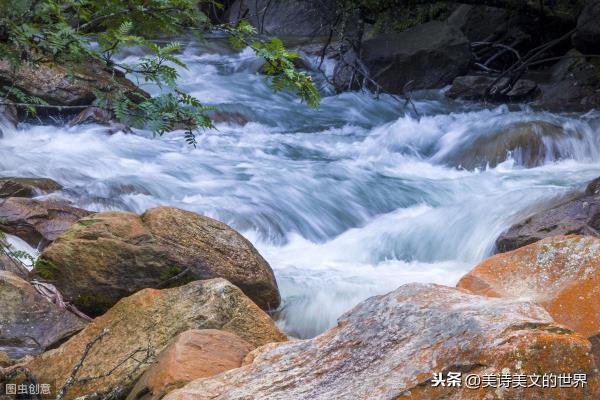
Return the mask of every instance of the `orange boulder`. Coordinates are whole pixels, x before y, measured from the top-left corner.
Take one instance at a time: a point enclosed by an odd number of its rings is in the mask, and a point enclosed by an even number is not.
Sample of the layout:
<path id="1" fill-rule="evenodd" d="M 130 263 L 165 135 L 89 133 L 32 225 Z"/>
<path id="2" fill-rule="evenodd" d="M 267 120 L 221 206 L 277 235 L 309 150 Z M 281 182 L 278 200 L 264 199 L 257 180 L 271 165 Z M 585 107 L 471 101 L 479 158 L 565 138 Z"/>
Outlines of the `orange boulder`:
<path id="1" fill-rule="evenodd" d="M 507 253 L 499 254 L 485 260 L 477 266 L 460 280 L 457 286 L 475 293 L 492 297 L 509 297 L 533 301 L 542 305 L 556 321 L 587 337 L 600 333 L 600 239 L 589 236 L 568 235 L 551 237 Z"/>
<path id="2" fill-rule="evenodd" d="M 161 352 L 156 363 L 141 377 L 127 398 L 127 400 L 158 400 L 170 391 L 178 388 L 195 379 L 209 377 L 231 369 L 240 367 L 244 358 L 254 347 L 236 335 L 228 332 L 212 329 L 198 330 L 194 329 L 181 333 Z"/>
<path id="3" fill-rule="evenodd" d="M 335 327 L 313 339 L 266 345 L 255 350 L 247 356 L 243 366 L 211 377 L 195 380 L 165 396 L 163 400 L 218 400 L 251 399 L 272 400 L 295 399 L 327 400 L 338 399 L 367 400 L 465 400 L 510 399 L 595 400 L 600 398 L 599 382 L 589 340 L 556 324 L 545 309 L 535 303 L 513 299 L 501 299 L 475 295 L 463 290 L 430 284 L 408 284 L 384 296 L 371 297 L 342 316 Z M 556 388 L 535 386 L 535 380 L 555 380 L 560 375 L 572 378 L 567 386 Z M 450 372 L 457 375 L 460 386 L 447 384 Z M 585 385 L 574 386 L 575 375 L 585 378 Z M 473 388 L 465 387 L 468 377 L 479 381 Z M 443 374 L 444 385 L 435 385 L 436 374 Z M 503 376 L 509 376 L 510 386 L 500 385 Z"/>

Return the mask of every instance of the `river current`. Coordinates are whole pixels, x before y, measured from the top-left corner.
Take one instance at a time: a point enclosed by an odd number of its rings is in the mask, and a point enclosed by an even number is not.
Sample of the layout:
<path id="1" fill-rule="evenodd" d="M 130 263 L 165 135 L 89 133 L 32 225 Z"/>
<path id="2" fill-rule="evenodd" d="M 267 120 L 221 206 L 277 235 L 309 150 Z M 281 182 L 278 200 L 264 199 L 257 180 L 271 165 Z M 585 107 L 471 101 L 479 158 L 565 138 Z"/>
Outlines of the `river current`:
<path id="1" fill-rule="evenodd" d="M 520 107 L 466 103 L 446 100 L 440 90 L 415 94 L 414 101 L 420 116 L 391 97 L 358 92 L 335 95 L 323 80 L 318 80 L 324 95 L 320 110 L 309 109 L 290 93 L 273 93 L 264 77 L 257 73 L 261 63 L 250 51 L 231 52 L 212 42 L 188 45 L 182 56 L 189 68 L 180 70 L 180 86 L 207 103 L 225 111 L 242 113 L 251 121 L 244 126 L 217 123 L 217 130 L 200 132 L 196 149 L 186 144 L 180 131 L 156 137 L 145 131 L 107 135 L 104 127 L 93 125 L 80 126 L 21 124 L 17 130 L 6 130 L 0 142 L 0 171 L 3 176 L 46 176 L 66 186 L 58 195 L 77 206 L 92 210 L 128 210 L 138 212 L 165 204 L 208 215 L 229 224 L 250 239 L 274 269 L 284 302 L 275 315 L 281 327 L 294 337 L 311 337 L 334 325 L 338 316 L 365 298 L 387 292 L 407 282 L 433 282 L 453 286 L 464 273 L 493 252 L 495 239 L 509 226 L 546 204 L 552 204 L 585 187 L 586 182 L 600 175 L 600 114 L 551 114 Z M 131 53 L 122 61 L 131 62 L 139 55 Z"/>

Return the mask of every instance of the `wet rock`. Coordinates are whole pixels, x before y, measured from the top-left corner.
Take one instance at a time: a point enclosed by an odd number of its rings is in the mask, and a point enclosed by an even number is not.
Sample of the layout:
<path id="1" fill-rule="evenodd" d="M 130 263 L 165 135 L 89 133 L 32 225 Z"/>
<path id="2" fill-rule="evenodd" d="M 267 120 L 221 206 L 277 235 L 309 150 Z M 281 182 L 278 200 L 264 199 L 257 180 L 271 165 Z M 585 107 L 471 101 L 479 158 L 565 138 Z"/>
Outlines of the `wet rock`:
<path id="1" fill-rule="evenodd" d="M 145 372 L 128 396 L 126 400 L 158 400 L 171 391 L 181 387 L 195 379 L 209 377 L 228 370 L 240 367 L 244 358 L 253 348 L 250 344 L 232 333 L 211 329 L 205 330 L 189 330 L 177 336 L 159 355 L 156 363 Z"/>
<path id="2" fill-rule="evenodd" d="M 0 104 L 0 138 L 4 137 L 2 129 L 4 128 L 15 129 L 17 125 L 18 121 L 18 116 L 16 107 L 9 100 L 5 99 L 2 102 L 5 104 Z"/>
<path id="3" fill-rule="evenodd" d="M 156 361 L 154 357 L 146 357 L 150 354 L 158 355 L 179 334 L 191 329 L 220 329 L 237 335 L 254 347 L 286 339 L 271 319 L 236 287 L 222 279 L 193 282 L 177 288 L 160 290 L 146 289 L 120 301 L 104 315 L 97 318 L 81 332 L 56 349 L 44 353 L 27 365 L 39 382 L 50 383 L 54 391 L 63 386 L 74 366 L 80 361 L 86 345 L 106 332 L 99 342 L 93 346 L 78 373 L 78 381 L 68 391 L 66 399 L 73 399 L 85 394 L 96 393 L 99 398 L 107 398 L 107 392 L 126 394 L 140 376 Z M 86 381 L 86 377 L 101 377 Z M 107 373 L 120 364 L 111 374 Z M 127 358 L 135 352 L 135 358 Z"/>
<path id="4" fill-rule="evenodd" d="M 411 90 L 438 88 L 451 83 L 454 79 L 467 71 L 471 57 L 468 39 L 455 27 L 446 23 L 437 21 L 432 21 L 414 27 L 400 33 L 382 35 L 363 42 L 362 46 L 361 59 L 368 70 L 370 76 L 380 85 L 380 89 L 386 92 L 402 94 L 409 85 Z M 355 88 L 358 86 L 345 81 L 340 75 L 347 67 L 342 60 L 336 67 L 335 80 L 338 90 L 345 90 L 349 86 Z"/>
<path id="5" fill-rule="evenodd" d="M 598 54 L 600 51 L 600 0 L 591 0 L 586 3 L 579 16 L 577 22 L 576 31 L 572 37 L 573 43 L 578 50 L 587 54 Z"/>
<path id="6" fill-rule="evenodd" d="M 22 278 L 26 279 L 29 275 L 29 271 L 25 265 L 18 258 L 14 257 L 11 253 L 10 244 L 5 241 L 0 239 L 0 271 L 7 271 L 12 273 Z"/>
<path id="7" fill-rule="evenodd" d="M 543 308 L 531 302 L 509 299 L 495 299 L 474 295 L 462 290 L 430 284 L 408 284 L 384 296 L 372 297 L 342 316 L 336 327 L 313 339 L 266 346 L 256 350 L 247 357 L 249 364 L 213 377 L 197 380 L 167 395 L 164 400 L 281 399 L 369 399 L 452 399 L 457 400 L 495 398 L 498 388 L 468 389 L 464 387 L 432 387 L 433 373 L 462 372 L 463 376 L 470 374 L 531 374 L 547 371 L 558 373 L 588 373 L 587 388 L 545 389 L 532 387 L 527 389 L 527 398 L 580 399 L 595 399 L 600 393 L 589 341 L 555 323 Z M 504 399 L 520 398 L 520 388 L 508 388 L 501 390 Z"/>
<path id="8" fill-rule="evenodd" d="M 86 123 L 90 123 L 109 124 L 112 118 L 112 114 L 108 111 L 104 109 L 97 107 L 88 107 L 79 113 L 79 114 L 69 121 L 69 126 L 73 126 L 82 124 Z"/>
<path id="9" fill-rule="evenodd" d="M 22 353 L 37 353 L 49 348 L 56 346 L 85 327 L 87 323 L 68 311 L 53 304 L 40 294 L 36 290 L 30 283 L 10 272 L 0 270 L 0 347 L 13 351 L 13 355 L 22 355 Z"/>
<path id="10" fill-rule="evenodd" d="M 120 132 L 127 133 L 132 133 L 131 128 L 127 125 L 116 121 L 112 112 L 106 110 L 98 107 L 88 107 L 79 113 L 79 114 L 69 121 L 69 125 L 72 126 L 89 123 L 94 123 L 108 126 L 106 133 L 110 135 Z"/>
<path id="11" fill-rule="evenodd" d="M 213 219 L 175 208 L 162 207 L 148 210 L 141 216 L 124 212 L 105 212 L 92 215 L 77 222 L 43 252 L 35 267 L 35 272 L 42 278 L 55 284 L 67 299 L 88 315 L 100 315 L 121 298 L 144 288 L 174 286 L 194 280 L 223 277 L 240 288 L 263 309 L 276 308 L 280 301 L 277 285 L 271 268 L 250 242 L 228 226 Z"/>
<path id="12" fill-rule="evenodd" d="M 497 239 L 496 248 L 499 253 L 510 251 L 552 236 L 575 234 L 588 235 L 600 237 L 600 194 L 598 190 L 600 180 L 596 179 L 589 184 L 584 194 L 570 199 L 563 203 L 546 210 L 541 211 L 514 225 Z"/>
<path id="13" fill-rule="evenodd" d="M 600 108 L 600 68 L 575 50 L 571 50 L 566 54 L 566 58 L 559 61 L 549 72 L 549 77 L 543 78 L 539 82 L 540 95 L 532 105 L 537 108 L 553 112 L 563 112 L 567 111 L 578 112 L 586 112 L 590 110 Z"/>
<path id="14" fill-rule="evenodd" d="M 232 125 L 245 126 L 250 120 L 244 115 L 238 112 L 227 112 L 219 111 L 221 112 L 216 112 L 209 116 L 214 123 L 226 123 Z"/>
<path id="15" fill-rule="evenodd" d="M 570 151 L 569 140 L 578 133 L 565 130 L 561 127 L 544 121 L 521 122 L 502 127 L 484 136 L 482 135 L 475 137 L 472 142 L 464 143 L 458 143 L 454 146 L 442 149 L 432 157 L 432 161 L 446 163 L 450 165 L 467 169 L 493 167 L 505 161 L 511 156 L 515 164 L 526 167 L 533 167 L 542 165 L 550 161 L 559 160 L 564 156 L 568 156 Z M 471 140 L 468 136 L 466 140 Z"/>
<path id="16" fill-rule="evenodd" d="M 600 333 L 600 316 L 598 308 L 598 299 L 600 295 L 600 239 L 587 236 L 570 235 L 550 237 L 510 252 L 496 255 L 482 262 L 460 280 L 457 286 L 477 294 L 495 297 L 526 298 L 542 305 L 556 321 L 586 337 Z"/>
<path id="17" fill-rule="evenodd" d="M 460 98 L 470 100 L 483 100 L 485 99 L 493 101 L 522 101 L 532 99 L 537 93 L 537 84 L 531 80 L 525 79 L 520 79 L 510 87 L 508 79 L 502 79 L 495 83 L 496 78 L 487 76 L 470 75 L 458 77 L 454 80 L 446 95 L 451 98 Z"/>
<path id="18" fill-rule="evenodd" d="M 0 59 L 0 83 L 10 83 L 26 94 L 39 97 L 53 105 L 61 105 L 66 106 L 91 104 L 96 98 L 94 91 L 106 93 L 122 93 L 130 97 L 132 101 L 138 102 L 149 96 L 121 73 L 104 67 L 101 63 L 92 61 L 70 65 L 48 62 L 42 62 L 35 64 L 23 62 L 15 71 L 9 61 Z"/>
<path id="19" fill-rule="evenodd" d="M 13 197 L 27 197 L 29 198 L 61 190 L 63 186 L 51 179 L 47 178 L 33 178 L 11 177 L 5 177 L 0 179 L 0 198 Z"/>
<path id="20" fill-rule="evenodd" d="M 235 0 L 227 12 L 226 17 L 230 23 L 237 24 L 240 19 L 246 19 L 261 33 L 279 36 L 299 36 L 303 37 L 318 36 L 327 36 L 334 23 L 338 6 L 334 0 L 296 0 L 280 1 L 258 0 Z"/>
<path id="21" fill-rule="evenodd" d="M 357 79 L 361 79 L 357 71 L 357 56 L 355 50 L 349 50 L 342 53 L 340 59 L 335 66 L 332 78 L 332 82 L 337 91 L 341 92 L 345 91 L 349 91 L 358 87 Z"/>
<path id="22" fill-rule="evenodd" d="M 25 198 L 11 197 L 6 199 L 0 200 L 0 218 L 4 221 L 0 226 L 0 230 L 12 235 L 19 237 L 33 247 L 44 247 L 61 235 L 70 226 L 79 219 L 91 213 L 82 209 L 45 201 L 41 201 Z"/>

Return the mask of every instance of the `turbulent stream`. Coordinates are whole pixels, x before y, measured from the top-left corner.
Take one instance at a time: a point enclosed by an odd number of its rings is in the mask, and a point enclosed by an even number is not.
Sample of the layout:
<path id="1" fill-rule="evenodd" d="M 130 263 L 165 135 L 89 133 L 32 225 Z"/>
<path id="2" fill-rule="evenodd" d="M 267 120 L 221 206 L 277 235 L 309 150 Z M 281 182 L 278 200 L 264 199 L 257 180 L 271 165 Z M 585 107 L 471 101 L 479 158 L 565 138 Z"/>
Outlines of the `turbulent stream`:
<path id="1" fill-rule="evenodd" d="M 310 338 L 334 324 L 339 315 L 369 296 L 385 293 L 404 283 L 418 281 L 452 285 L 475 264 L 493 252 L 495 238 L 515 221 L 584 187 L 586 182 L 600 175 L 600 114 L 564 115 L 536 112 L 526 108 L 464 103 L 446 100 L 440 91 L 420 93 L 414 99 L 420 118 L 391 97 L 360 93 L 335 94 L 320 80 L 324 95 L 320 110 L 308 109 L 293 96 L 285 93 L 274 94 L 258 71 L 260 64 L 249 49 L 235 54 L 212 42 L 201 45 L 190 43 L 182 56 L 190 67 L 181 71 L 180 85 L 200 99 L 223 110 L 244 114 L 251 121 L 243 127 L 220 122 L 217 130 L 200 133 L 196 150 L 185 144 L 181 132 L 154 138 L 146 131 L 108 136 L 103 126 L 89 125 L 75 127 L 23 124 L 15 131 L 6 130 L 0 142 L 0 172 L 6 176 L 43 176 L 53 178 L 66 187 L 59 195 L 77 206 L 93 210 L 121 209 L 141 212 L 150 207 L 169 204 L 223 220 L 250 239 L 274 269 L 284 302 L 277 315 L 280 326 L 292 335 Z M 130 61 L 139 56 L 132 51 L 123 61 Z"/>

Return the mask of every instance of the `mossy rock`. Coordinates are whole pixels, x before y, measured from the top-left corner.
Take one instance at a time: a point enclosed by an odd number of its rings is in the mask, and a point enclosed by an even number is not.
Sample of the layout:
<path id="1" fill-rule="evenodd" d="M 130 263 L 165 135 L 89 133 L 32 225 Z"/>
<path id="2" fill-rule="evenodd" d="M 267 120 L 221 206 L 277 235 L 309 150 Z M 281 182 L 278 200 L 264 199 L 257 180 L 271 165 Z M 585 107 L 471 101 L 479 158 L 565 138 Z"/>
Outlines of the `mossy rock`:
<path id="1" fill-rule="evenodd" d="M 224 278 L 236 285 L 257 304 L 264 309 L 274 309 L 279 305 L 280 297 L 274 275 L 269 265 L 246 239 L 225 224 L 190 212 L 173 208 L 162 207 L 149 210 L 141 216 L 126 212 L 107 212 L 90 215 L 74 224 L 45 250 L 35 268 L 34 273 L 56 285 L 67 301 L 72 302 L 85 313 L 94 316 L 102 314 L 120 299 L 145 288 L 176 287 L 198 279 Z"/>

